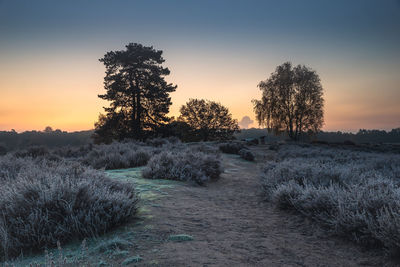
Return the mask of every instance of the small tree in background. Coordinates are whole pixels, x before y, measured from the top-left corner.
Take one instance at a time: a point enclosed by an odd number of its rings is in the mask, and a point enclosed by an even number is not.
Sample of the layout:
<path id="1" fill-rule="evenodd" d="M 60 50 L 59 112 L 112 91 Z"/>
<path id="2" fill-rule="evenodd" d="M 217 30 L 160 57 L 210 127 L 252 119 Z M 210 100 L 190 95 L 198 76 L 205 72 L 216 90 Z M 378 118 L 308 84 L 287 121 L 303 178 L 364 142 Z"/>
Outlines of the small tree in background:
<path id="1" fill-rule="evenodd" d="M 52 127 L 48 126 L 47 125 L 43 131 L 45 133 L 52 133 L 53 131 Z"/>
<path id="2" fill-rule="evenodd" d="M 96 142 L 107 141 L 114 139 L 132 138 L 139 139 L 145 138 L 143 131 L 152 131 L 160 125 L 170 120 L 166 115 L 169 111 L 169 107 L 172 103 L 169 94 L 176 90 L 176 86 L 166 82 L 164 77 L 170 74 L 169 69 L 162 66 L 164 60 L 161 50 L 155 50 L 152 46 L 148 47 L 135 43 L 131 43 L 127 45 L 125 50 L 113 51 L 108 52 L 99 60 L 106 66 L 106 75 L 104 79 L 104 86 L 106 93 L 98 96 L 102 99 L 111 101 L 110 106 L 104 108 L 107 114 L 99 116 L 99 120 L 95 125 L 95 137 Z"/>
<path id="3" fill-rule="evenodd" d="M 168 124 L 165 124 L 158 128 L 157 131 L 158 136 L 163 137 L 171 137 L 171 136 L 179 138 L 182 142 L 195 142 L 200 140 L 199 137 L 194 134 L 193 130 L 186 122 L 182 121 L 176 120 L 172 117 L 171 120 Z"/>
<path id="4" fill-rule="evenodd" d="M 200 140 L 208 141 L 213 140 L 223 140 L 232 139 L 235 132 L 240 130 L 239 129 L 237 120 L 233 119 L 228 109 L 219 103 L 202 99 L 191 99 L 179 109 L 181 114 L 178 119 L 188 124 L 191 128 L 193 132 L 198 138 Z"/>
<path id="5" fill-rule="evenodd" d="M 286 62 L 276 68 L 268 80 L 260 82 L 258 86 L 262 92 L 262 96 L 261 100 L 253 100 L 254 109 L 258 123 L 277 133 L 286 132 L 291 139 L 298 140 L 302 133 L 306 132 L 311 133 L 317 133 L 321 128 L 324 121 L 323 117 L 324 115 L 323 109 L 324 105 L 323 90 L 318 73 L 303 65 L 292 66 L 291 62 Z"/>

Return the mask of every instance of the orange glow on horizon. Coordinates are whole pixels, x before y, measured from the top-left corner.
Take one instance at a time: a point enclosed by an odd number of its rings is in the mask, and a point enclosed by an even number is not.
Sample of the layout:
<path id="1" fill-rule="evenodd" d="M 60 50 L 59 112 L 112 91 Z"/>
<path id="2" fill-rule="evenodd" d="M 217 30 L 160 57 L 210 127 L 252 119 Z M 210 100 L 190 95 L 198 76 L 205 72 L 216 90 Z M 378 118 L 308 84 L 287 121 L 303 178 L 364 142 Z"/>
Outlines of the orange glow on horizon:
<path id="1" fill-rule="evenodd" d="M 97 60 L 97 55 L 89 55 L 85 56 L 65 54 L 60 58 L 57 51 L 44 57 L 40 56 L 21 57 L 18 61 L 8 61 L 8 64 L 0 64 L 0 131 L 15 129 L 19 132 L 29 130 L 43 130 L 46 126 L 67 131 L 73 131 L 93 129 L 95 121 L 108 103 L 98 98 L 98 94 L 104 93 L 103 84 L 104 68 Z M 257 86 L 260 81 L 266 79 L 278 64 L 282 63 L 279 58 L 267 64 L 261 63 L 253 64 L 251 60 L 237 59 L 226 60 L 227 55 L 220 56 L 199 54 L 186 56 L 171 53 L 165 55 L 167 60 L 165 65 L 170 68 L 171 74 L 166 80 L 178 85 L 177 91 L 171 94 L 173 104 L 170 110 L 170 116 L 179 116 L 179 108 L 191 98 L 203 98 L 219 102 L 228 107 L 235 118 L 240 121 L 244 115 L 255 121 L 251 100 L 260 98 L 261 94 Z M 323 130 L 334 131 L 356 131 L 361 128 L 392 129 L 400 126 L 400 108 L 397 102 L 400 97 L 398 87 L 399 81 L 388 81 L 386 76 L 368 76 L 368 72 L 355 74 L 351 77 L 343 77 L 336 73 L 332 73 L 323 65 L 312 66 L 320 75 L 325 92 L 325 125 Z M 385 92 L 374 87 L 382 84 L 386 85 Z M 25 66 L 23 74 L 20 71 L 20 66 Z M 249 127 L 258 127 L 257 121 Z"/>

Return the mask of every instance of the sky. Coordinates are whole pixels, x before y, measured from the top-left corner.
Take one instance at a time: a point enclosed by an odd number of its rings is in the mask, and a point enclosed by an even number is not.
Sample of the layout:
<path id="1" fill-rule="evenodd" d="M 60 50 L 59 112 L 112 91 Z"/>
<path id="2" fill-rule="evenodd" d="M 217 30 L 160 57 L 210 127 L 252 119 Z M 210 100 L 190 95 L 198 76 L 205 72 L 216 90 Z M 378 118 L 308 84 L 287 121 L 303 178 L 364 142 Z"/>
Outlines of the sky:
<path id="1" fill-rule="evenodd" d="M 127 43 L 134 42 L 164 50 L 165 65 L 172 71 L 166 80 L 178 85 L 177 91 L 171 94 L 173 104 L 170 109 L 170 116 L 179 116 L 179 107 L 191 98 L 203 98 L 219 102 L 229 108 L 234 118 L 241 120 L 245 115 L 255 121 L 251 100 L 261 98 L 261 92 L 257 86 L 260 81 L 267 79 L 277 66 L 287 61 L 297 64 L 303 64 L 317 71 L 324 89 L 325 107 L 325 123 L 323 131 L 356 131 L 360 129 L 390 129 L 400 127 L 400 0 L 356 0 L 352 1 L 306 0 L 259 1 L 255 0 L 213 0 L 191 1 L 187 0 L 155 1 L 151 0 L 135 1 L 116 0 L 44 1 L 0 0 L 0 130 L 43 130 L 46 126 L 71 131 L 91 129 L 107 102 L 98 98 L 98 94 L 104 93 L 103 82 L 105 68 L 99 60 L 107 51 L 122 50 Z M 255 122 L 250 127 L 259 125 Z"/>

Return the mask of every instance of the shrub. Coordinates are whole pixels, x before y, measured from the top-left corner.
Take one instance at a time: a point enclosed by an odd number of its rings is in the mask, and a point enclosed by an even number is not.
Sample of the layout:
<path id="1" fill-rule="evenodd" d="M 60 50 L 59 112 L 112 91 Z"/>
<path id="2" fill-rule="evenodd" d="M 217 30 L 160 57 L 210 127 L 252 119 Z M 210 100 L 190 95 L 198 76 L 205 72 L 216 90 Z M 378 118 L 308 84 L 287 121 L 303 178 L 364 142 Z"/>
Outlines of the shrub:
<path id="1" fill-rule="evenodd" d="M 185 181 L 192 181 L 198 184 L 203 184 L 211 179 L 215 179 L 218 178 L 221 172 L 221 165 L 217 156 L 200 152 L 187 150 L 181 151 L 174 150 L 176 151 L 164 151 L 152 157 L 145 168 L 142 171 L 143 177 L 154 179 L 167 179 Z"/>
<path id="2" fill-rule="evenodd" d="M 98 145 L 94 146 L 92 150 L 85 156 L 80 160 L 86 165 L 88 165 L 96 169 L 115 169 L 135 167 L 142 166 L 146 165 L 152 154 L 152 149 L 149 147 L 141 146 L 134 142 L 118 143 L 116 142 L 111 144 L 105 145 Z"/>
<path id="3" fill-rule="evenodd" d="M 6 259 L 17 255 L 22 252 L 28 252 L 34 249 L 39 250 L 56 245 L 58 240 L 62 243 L 75 239 L 96 236 L 102 234 L 108 230 L 133 218 L 136 213 L 138 199 L 132 184 L 110 179 L 102 173 L 76 163 L 63 161 L 57 163 L 44 160 L 40 161 L 35 161 L 29 158 L 2 157 L 0 161 L 0 209 L 2 213 L 0 217 L 0 255 Z"/>
<path id="4" fill-rule="evenodd" d="M 228 143 L 224 143 L 219 145 L 219 149 L 224 153 L 231 154 L 239 154 L 239 151 L 244 148 L 244 145 L 242 143 L 236 142 L 230 142 Z"/>
<path id="5" fill-rule="evenodd" d="M 246 145 L 252 146 L 253 145 L 258 145 L 259 143 L 259 142 L 258 138 L 251 138 L 253 139 L 246 140 Z"/>
<path id="6" fill-rule="evenodd" d="M 202 152 L 207 154 L 211 154 L 215 155 L 219 157 L 221 152 L 218 147 L 217 148 L 214 144 L 200 142 L 198 143 L 190 144 L 189 147 L 190 150 L 196 152 Z M 181 148 L 183 147 L 179 148 L 177 149 L 183 149 Z"/>
<path id="7" fill-rule="evenodd" d="M 261 177 L 266 197 L 280 209 L 293 209 L 319 223 L 329 232 L 349 238 L 358 243 L 369 246 L 382 246 L 392 253 L 400 253 L 400 156 L 398 155 L 358 152 L 337 149 L 305 148 L 291 145 L 282 147 L 279 151 L 278 162 L 270 163 L 264 166 Z"/>
<path id="8" fill-rule="evenodd" d="M 253 153 L 250 150 L 246 149 L 241 149 L 239 152 L 240 157 L 248 161 L 254 161 L 255 157 Z"/>
<path id="9" fill-rule="evenodd" d="M 26 149 L 15 152 L 14 155 L 19 158 L 31 157 L 32 158 L 44 157 L 50 154 L 47 148 L 42 146 L 34 146 L 26 148 Z"/>
<path id="10" fill-rule="evenodd" d="M 57 148 L 53 150 L 53 154 L 63 158 L 80 158 L 85 156 L 92 151 L 93 147 L 94 147 L 93 144 L 87 144 L 89 145 L 79 146 L 74 146 L 76 147 L 70 146 L 66 146 Z"/>
<path id="11" fill-rule="evenodd" d="M 177 138 L 172 137 L 168 138 L 160 138 L 150 139 L 145 143 L 136 141 L 128 140 L 121 142 L 115 142 L 108 144 L 95 145 L 91 144 L 75 147 L 66 146 L 50 150 L 44 147 L 32 147 L 15 152 L 14 155 L 21 158 L 28 157 L 48 160 L 53 161 L 60 161 L 62 158 L 78 162 L 96 169 L 115 169 L 137 167 L 146 165 L 151 156 L 165 150 L 182 149 L 184 145 Z"/>
<path id="12" fill-rule="evenodd" d="M 146 144 L 152 146 L 157 147 L 161 147 L 168 144 L 176 144 L 180 143 L 180 142 L 179 138 L 172 136 L 171 137 L 163 138 L 155 138 L 146 140 Z"/>

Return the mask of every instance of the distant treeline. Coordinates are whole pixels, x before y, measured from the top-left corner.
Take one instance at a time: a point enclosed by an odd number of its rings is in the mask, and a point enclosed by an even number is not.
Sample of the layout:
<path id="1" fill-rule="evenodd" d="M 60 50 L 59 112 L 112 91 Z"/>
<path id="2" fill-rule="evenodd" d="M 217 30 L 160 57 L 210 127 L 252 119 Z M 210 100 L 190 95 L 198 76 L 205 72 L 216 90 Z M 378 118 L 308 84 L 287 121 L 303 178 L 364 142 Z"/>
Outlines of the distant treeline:
<path id="1" fill-rule="evenodd" d="M 400 128 L 397 128 L 390 131 L 378 130 L 370 130 L 360 129 L 357 133 L 333 132 L 324 132 L 322 131 L 312 136 L 303 135 L 301 139 L 303 141 L 317 141 L 333 143 L 342 143 L 348 141 L 360 144 L 363 143 L 400 143 Z M 264 135 L 266 142 L 268 142 L 288 139 L 288 136 L 284 134 L 277 136 L 272 133 L 268 133 L 266 129 L 250 128 L 252 129 L 242 129 L 240 133 L 235 134 L 236 139 L 245 139 L 258 138 Z"/>
<path id="2" fill-rule="evenodd" d="M 0 131 L 0 155 L 7 151 L 15 150 L 31 146 L 43 146 L 51 148 L 51 147 L 74 146 L 78 146 L 88 144 L 92 142 L 91 137 L 94 130 L 71 132 L 67 132 L 59 130 L 53 131 L 28 131 L 20 133 L 13 131 Z"/>
<path id="3" fill-rule="evenodd" d="M 49 148 L 67 146 L 77 146 L 86 145 L 93 142 L 92 137 L 94 130 L 71 132 L 67 132 L 59 130 L 47 130 L 43 131 L 28 131 L 20 133 L 13 131 L 0 131 L 0 154 L 10 151 L 33 146 L 44 146 Z M 359 144 L 364 143 L 400 143 L 400 127 L 390 131 L 378 130 L 360 130 L 356 133 L 330 132 L 320 132 L 313 136 L 303 136 L 301 141 L 314 141 L 334 143 L 341 143 L 349 141 Z M 268 133 L 266 129 L 250 128 L 252 129 L 242 129 L 241 132 L 234 134 L 235 138 L 240 140 L 258 138 L 265 135 L 265 142 L 273 142 L 290 138 L 284 134 L 276 136 L 272 133 Z"/>

